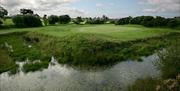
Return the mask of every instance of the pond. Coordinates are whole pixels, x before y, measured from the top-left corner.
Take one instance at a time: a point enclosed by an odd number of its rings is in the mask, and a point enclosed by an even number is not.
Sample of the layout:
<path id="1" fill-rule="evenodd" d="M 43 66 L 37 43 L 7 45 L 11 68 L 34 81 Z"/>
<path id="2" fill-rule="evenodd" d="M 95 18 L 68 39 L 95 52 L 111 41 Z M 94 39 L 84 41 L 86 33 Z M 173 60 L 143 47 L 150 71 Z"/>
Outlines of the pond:
<path id="1" fill-rule="evenodd" d="M 133 83 L 136 79 L 141 78 L 150 77 L 148 76 L 155 77 L 159 77 L 160 73 L 160 71 L 156 69 L 156 65 L 155 67 L 154 64 L 158 58 L 156 54 L 146 57 L 142 57 L 143 61 L 141 62 L 136 61 L 132 60 L 128 60 L 123 62 L 121 62 L 109 68 L 99 70 L 98 68 L 95 70 L 85 70 L 77 69 L 64 65 L 58 64 L 55 59 L 52 59 L 51 63 L 49 65 L 48 69 L 43 69 L 45 70 L 40 71 L 25 73 L 21 71 L 18 73 L 14 75 L 8 75 L 7 71 L 6 73 L 0 74 L 0 91 L 126 91 L 129 84 Z M 20 70 L 23 64 L 23 63 L 18 63 L 20 66 Z"/>

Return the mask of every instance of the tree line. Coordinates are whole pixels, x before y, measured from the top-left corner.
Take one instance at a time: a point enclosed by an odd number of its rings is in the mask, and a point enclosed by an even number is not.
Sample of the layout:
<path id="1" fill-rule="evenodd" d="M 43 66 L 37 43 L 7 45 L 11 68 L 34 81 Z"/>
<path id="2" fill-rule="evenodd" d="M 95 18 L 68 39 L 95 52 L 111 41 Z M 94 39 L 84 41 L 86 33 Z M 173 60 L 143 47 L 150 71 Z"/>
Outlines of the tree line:
<path id="1" fill-rule="evenodd" d="M 142 25 L 146 27 L 167 27 L 174 28 L 180 26 L 180 17 L 169 18 L 165 18 L 160 16 L 152 17 L 154 16 L 143 16 L 133 17 L 129 16 L 129 17 L 122 18 L 117 20 L 115 23 L 117 25 L 131 24 L 135 24 Z"/>
<path id="2" fill-rule="evenodd" d="M 131 24 L 135 24 L 142 25 L 146 27 L 167 27 L 174 28 L 180 26 L 180 16 L 178 17 L 170 18 L 166 18 L 159 16 L 154 17 L 152 16 L 143 16 L 131 17 L 131 16 L 123 18 L 117 19 L 111 19 L 104 15 L 101 17 L 93 17 L 95 18 L 89 17 L 80 17 L 72 18 L 68 15 L 61 15 L 59 16 L 55 15 L 51 15 L 49 16 L 45 15 L 42 17 L 41 18 L 38 14 L 34 14 L 34 12 L 30 9 L 20 9 L 20 14 L 12 16 L 11 18 L 13 22 L 16 27 L 37 27 L 45 25 L 45 26 L 49 25 L 62 24 L 67 24 L 71 22 L 71 23 L 78 24 L 111 24 L 120 25 Z M 8 11 L 2 7 L 0 7 L 0 26 L 2 26 L 3 22 L 2 22 L 8 14 Z"/>

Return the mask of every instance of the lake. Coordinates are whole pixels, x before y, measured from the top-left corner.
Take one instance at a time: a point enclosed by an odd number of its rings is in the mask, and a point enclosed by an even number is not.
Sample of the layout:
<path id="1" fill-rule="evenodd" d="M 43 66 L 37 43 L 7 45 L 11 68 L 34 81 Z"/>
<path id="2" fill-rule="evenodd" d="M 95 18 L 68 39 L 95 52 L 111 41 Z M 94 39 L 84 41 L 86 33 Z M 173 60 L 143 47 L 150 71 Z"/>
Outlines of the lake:
<path id="1" fill-rule="evenodd" d="M 160 75 L 160 71 L 156 69 L 156 65 L 155 67 L 154 64 L 158 58 L 156 54 L 150 56 L 146 57 L 142 57 L 143 61 L 141 62 L 136 61 L 132 60 L 128 60 L 123 62 L 121 62 L 111 67 L 105 68 L 106 69 L 101 69 L 97 68 L 92 70 L 88 70 L 76 69 L 76 68 L 64 65 L 58 64 L 54 58 L 52 58 L 52 60 L 48 68 L 41 71 L 32 72 L 26 73 L 22 73 L 21 68 L 24 63 L 16 63 L 20 65 L 20 72 L 14 75 L 9 75 L 8 72 L 0 74 L 0 91 L 125 91 L 127 90 L 127 86 L 132 83 L 139 78 L 152 77 L 159 77 Z"/>

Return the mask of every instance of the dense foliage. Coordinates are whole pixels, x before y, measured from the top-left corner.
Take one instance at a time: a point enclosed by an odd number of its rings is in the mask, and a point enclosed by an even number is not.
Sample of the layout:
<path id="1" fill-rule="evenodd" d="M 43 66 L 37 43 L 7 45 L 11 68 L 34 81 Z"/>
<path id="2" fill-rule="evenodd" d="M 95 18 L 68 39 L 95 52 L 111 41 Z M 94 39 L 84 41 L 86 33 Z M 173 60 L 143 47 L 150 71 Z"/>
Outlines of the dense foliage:
<path id="1" fill-rule="evenodd" d="M 5 17 L 3 16 L 6 16 L 8 13 L 8 11 L 2 7 L 0 5 L 0 27 L 3 23 L 1 19 Z"/>
<path id="2" fill-rule="evenodd" d="M 49 24 L 53 25 L 57 23 L 58 23 L 59 19 L 58 16 L 54 15 L 52 15 L 48 17 L 48 20 Z"/>
<path id="3" fill-rule="evenodd" d="M 68 15 L 62 15 L 60 16 L 59 17 L 59 23 L 62 24 L 66 24 L 70 22 L 71 20 L 70 16 Z"/>
<path id="4" fill-rule="evenodd" d="M 83 23 L 83 21 L 82 17 L 78 17 L 72 21 L 76 24 L 80 24 L 82 21 Z"/>
<path id="5" fill-rule="evenodd" d="M 9 13 L 8 12 L 8 11 L 2 7 L 0 5 L 0 18 L 2 18 Z"/>
<path id="6" fill-rule="evenodd" d="M 129 24 L 129 23 L 132 18 L 133 17 L 129 17 L 125 18 L 122 18 L 116 21 L 115 23 L 116 25 L 120 25 Z"/>
<path id="7" fill-rule="evenodd" d="M 139 16 L 137 17 L 133 17 L 135 18 L 129 17 L 127 17 L 119 19 L 114 23 L 117 25 L 132 24 L 137 24 L 142 25 L 148 27 L 167 27 L 174 28 L 179 26 L 180 24 L 180 18 L 178 17 L 170 18 L 166 18 L 159 16 L 155 17 L 151 16 Z"/>
<path id="8" fill-rule="evenodd" d="M 41 22 L 40 18 L 34 15 L 15 15 L 14 17 L 13 15 L 12 21 L 13 19 L 13 23 L 14 23 L 16 27 L 37 27 L 42 26 L 42 22 Z"/>
<path id="9" fill-rule="evenodd" d="M 104 24 L 105 22 L 102 18 L 98 17 L 96 17 L 92 19 L 92 18 L 86 23 L 90 24 Z"/>
<path id="10" fill-rule="evenodd" d="M 24 15 L 29 14 L 34 14 L 34 12 L 30 9 L 20 9 L 20 13 Z"/>

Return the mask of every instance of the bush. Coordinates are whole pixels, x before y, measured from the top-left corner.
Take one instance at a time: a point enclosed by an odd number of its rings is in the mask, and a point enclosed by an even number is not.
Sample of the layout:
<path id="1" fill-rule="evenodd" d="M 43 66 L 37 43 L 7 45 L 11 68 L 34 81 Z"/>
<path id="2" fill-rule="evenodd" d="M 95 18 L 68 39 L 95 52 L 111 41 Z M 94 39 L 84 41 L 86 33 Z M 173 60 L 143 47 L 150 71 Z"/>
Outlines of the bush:
<path id="1" fill-rule="evenodd" d="M 70 16 L 68 15 L 62 15 L 60 16 L 59 17 L 59 23 L 62 24 L 66 24 L 70 22 L 71 20 Z"/>
<path id="2" fill-rule="evenodd" d="M 48 20 L 49 24 L 53 25 L 57 23 L 59 19 L 58 16 L 54 15 L 50 15 L 52 16 L 49 16 Z"/>
<path id="3" fill-rule="evenodd" d="M 37 17 L 34 15 L 17 15 L 12 18 L 13 22 L 14 23 L 16 27 L 37 27 L 42 26 L 42 23 L 39 17 Z"/>

